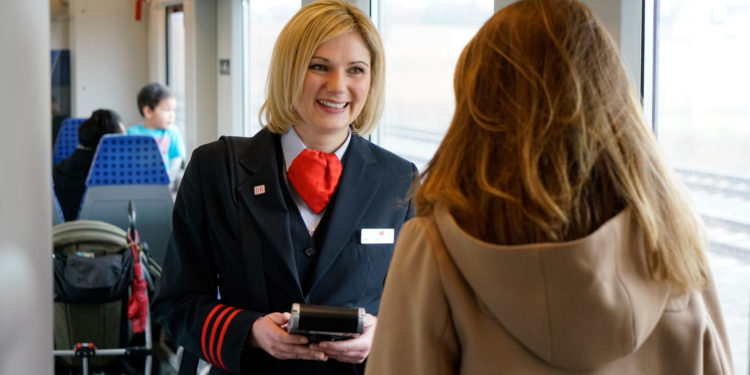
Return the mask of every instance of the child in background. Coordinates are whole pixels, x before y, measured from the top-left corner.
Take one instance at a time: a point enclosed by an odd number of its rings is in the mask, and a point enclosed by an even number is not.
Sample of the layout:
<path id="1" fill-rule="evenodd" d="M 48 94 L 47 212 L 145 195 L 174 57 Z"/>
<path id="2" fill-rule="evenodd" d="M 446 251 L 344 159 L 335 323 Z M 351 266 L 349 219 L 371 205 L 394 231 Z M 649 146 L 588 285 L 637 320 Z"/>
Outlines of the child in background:
<path id="1" fill-rule="evenodd" d="M 154 138 L 160 150 L 170 180 L 174 183 L 181 169 L 183 160 L 185 156 L 185 147 L 178 128 L 174 125 L 176 104 L 176 99 L 166 86 L 155 83 L 150 83 L 142 88 L 137 97 L 138 108 L 143 118 L 143 123 L 129 127 L 126 134 L 135 135 L 148 135 Z"/>

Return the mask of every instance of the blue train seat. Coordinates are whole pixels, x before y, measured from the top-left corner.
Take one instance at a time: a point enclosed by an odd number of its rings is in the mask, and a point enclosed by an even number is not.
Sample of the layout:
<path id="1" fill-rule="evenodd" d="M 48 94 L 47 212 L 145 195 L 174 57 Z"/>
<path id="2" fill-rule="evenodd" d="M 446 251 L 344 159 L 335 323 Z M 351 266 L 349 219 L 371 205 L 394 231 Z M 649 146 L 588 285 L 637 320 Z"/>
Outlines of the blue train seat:
<path id="1" fill-rule="evenodd" d="M 135 207 L 136 218 L 135 223 L 141 242 L 148 243 L 152 256 L 159 264 L 163 262 L 171 229 L 171 217 L 173 200 L 169 187 L 169 179 L 156 142 L 151 136 L 108 134 L 103 136 L 97 148 L 86 183 L 86 187 L 78 219 L 105 221 L 126 230 L 129 224 L 128 213 L 128 204 L 131 200 Z"/>
<path id="2" fill-rule="evenodd" d="M 55 141 L 53 151 L 53 165 L 57 164 L 71 155 L 78 145 L 78 138 L 77 131 L 81 123 L 88 118 L 66 118 L 62 123 L 56 140 Z"/>

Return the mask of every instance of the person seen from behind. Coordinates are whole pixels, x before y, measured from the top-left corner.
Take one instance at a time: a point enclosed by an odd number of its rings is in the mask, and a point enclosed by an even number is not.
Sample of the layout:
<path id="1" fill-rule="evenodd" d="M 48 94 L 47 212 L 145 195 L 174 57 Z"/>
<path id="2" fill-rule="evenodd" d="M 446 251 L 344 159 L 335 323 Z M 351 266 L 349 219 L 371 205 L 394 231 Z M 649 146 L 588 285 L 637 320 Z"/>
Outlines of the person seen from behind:
<path id="1" fill-rule="evenodd" d="M 185 156 L 185 146 L 178 127 L 174 123 L 177 104 L 176 98 L 167 87 L 157 83 L 150 83 L 141 89 L 137 97 L 138 110 L 143 117 L 143 122 L 132 126 L 127 129 L 127 134 L 134 135 L 144 135 L 151 136 L 155 139 L 161 153 L 168 176 L 173 183 L 173 188 L 177 188 L 175 183 L 179 176 Z"/>
<path id="2" fill-rule="evenodd" d="M 76 220 L 83 195 L 86 189 L 86 181 L 98 143 L 103 135 L 113 133 L 125 133 L 125 129 L 118 114 L 111 110 L 99 109 L 94 111 L 90 117 L 79 126 L 77 133 L 79 143 L 74 152 L 70 156 L 53 167 L 53 177 L 54 189 L 62 210 L 65 221 Z"/>
<path id="3" fill-rule="evenodd" d="M 624 70 L 613 39 L 587 6 L 576 0 L 522 0 L 505 7 L 486 22 L 461 53 L 454 77 L 456 107 L 450 128 L 426 170 L 415 195 L 417 217 L 406 224 L 398 240 L 384 290 L 376 334 L 365 374 L 732 374 L 733 368 L 725 326 L 706 258 L 702 228 L 672 170 L 667 167 Z"/>
<path id="4" fill-rule="evenodd" d="M 67 116 L 64 115 L 62 108 L 53 95 L 51 98 L 51 107 L 52 129 L 52 148 L 54 153 L 54 148 L 62 123 Z"/>

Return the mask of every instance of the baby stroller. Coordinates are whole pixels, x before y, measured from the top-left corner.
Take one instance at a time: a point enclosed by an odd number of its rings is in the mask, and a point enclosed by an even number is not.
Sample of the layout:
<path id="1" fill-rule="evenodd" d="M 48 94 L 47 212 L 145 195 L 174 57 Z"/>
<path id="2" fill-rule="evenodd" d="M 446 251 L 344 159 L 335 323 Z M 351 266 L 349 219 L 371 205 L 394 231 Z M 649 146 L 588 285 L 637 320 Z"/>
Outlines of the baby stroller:
<path id="1" fill-rule="evenodd" d="M 130 225 L 127 232 L 111 224 L 102 221 L 80 220 L 64 223 L 53 227 L 54 303 L 54 322 L 55 366 L 57 374 L 79 374 L 88 375 L 90 370 L 95 370 L 99 373 L 151 374 L 152 352 L 151 326 L 148 308 L 148 273 L 142 263 L 149 263 L 140 247 L 135 224 L 135 214 L 131 204 L 129 213 Z"/>

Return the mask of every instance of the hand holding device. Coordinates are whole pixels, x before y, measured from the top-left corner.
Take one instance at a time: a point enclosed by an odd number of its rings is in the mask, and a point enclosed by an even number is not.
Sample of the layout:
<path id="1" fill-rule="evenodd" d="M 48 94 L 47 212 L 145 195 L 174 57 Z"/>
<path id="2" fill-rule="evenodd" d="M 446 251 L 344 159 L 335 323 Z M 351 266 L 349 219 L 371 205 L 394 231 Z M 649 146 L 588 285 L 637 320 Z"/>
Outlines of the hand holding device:
<path id="1" fill-rule="evenodd" d="M 288 333 L 303 335 L 307 336 L 311 343 L 323 341 L 334 341 L 348 339 L 358 335 L 364 332 L 365 320 L 365 308 L 352 308 L 294 303 L 291 309 L 291 315 L 287 327 Z"/>

